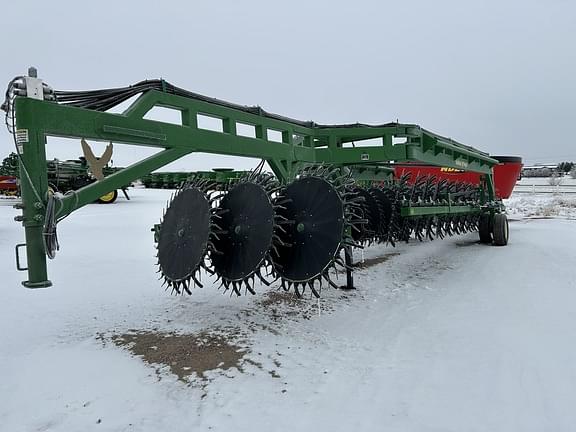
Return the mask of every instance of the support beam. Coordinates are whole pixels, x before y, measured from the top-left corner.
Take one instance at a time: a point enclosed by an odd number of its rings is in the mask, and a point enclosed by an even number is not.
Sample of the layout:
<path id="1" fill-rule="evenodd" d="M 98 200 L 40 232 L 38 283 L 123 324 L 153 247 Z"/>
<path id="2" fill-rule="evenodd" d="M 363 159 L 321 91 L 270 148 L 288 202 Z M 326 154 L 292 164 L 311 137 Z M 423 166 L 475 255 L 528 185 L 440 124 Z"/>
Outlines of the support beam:
<path id="1" fill-rule="evenodd" d="M 57 211 L 56 217 L 59 219 L 66 216 L 75 210 L 87 204 L 94 202 L 101 196 L 108 192 L 119 188 L 134 181 L 155 170 L 184 156 L 190 152 L 180 149 L 175 148 L 162 151 L 130 166 L 118 171 L 102 180 L 93 183 L 75 191 L 69 193 L 60 201 L 61 205 Z"/>
<path id="2" fill-rule="evenodd" d="M 464 205 L 452 206 L 448 205 L 446 206 L 410 206 L 401 208 L 400 213 L 402 217 L 409 217 L 426 216 L 437 215 L 458 214 L 475 213 L 479 213 L 480 211 L 479 207 L 475 206 L 468 205 Z"/>

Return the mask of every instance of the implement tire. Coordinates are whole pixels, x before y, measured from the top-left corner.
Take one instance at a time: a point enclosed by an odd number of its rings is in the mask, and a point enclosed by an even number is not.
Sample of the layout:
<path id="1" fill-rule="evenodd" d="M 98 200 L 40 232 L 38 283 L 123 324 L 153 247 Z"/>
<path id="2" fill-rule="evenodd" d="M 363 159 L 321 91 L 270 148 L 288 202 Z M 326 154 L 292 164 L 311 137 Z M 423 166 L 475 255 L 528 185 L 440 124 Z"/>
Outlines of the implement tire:
<path id="1" fill-rule="evenodd" d="M 491 214 L 485 213 L 480 216 L 478 228 L 479 232 L 480 242 L 482 243 L 491 244 L 493 239 L 492 236 L 492 219 Z"/>
<path id="2" fill-rule="evenodd" d="M 101 204 L 110 204 L 116 201 L 116 200 L 118 196 L 118 191 L 114 190 L 98 198 L 97 202 Z"/>
<path id="3" fill-rule="evenodd" d="M 508 244 L 509 234 L 509 226 L 507 217 L 504 213 L 494 215 L 493 230 L 492 229 L 493 238 L 493 244 L 497 246 L 504 246 Z"/>

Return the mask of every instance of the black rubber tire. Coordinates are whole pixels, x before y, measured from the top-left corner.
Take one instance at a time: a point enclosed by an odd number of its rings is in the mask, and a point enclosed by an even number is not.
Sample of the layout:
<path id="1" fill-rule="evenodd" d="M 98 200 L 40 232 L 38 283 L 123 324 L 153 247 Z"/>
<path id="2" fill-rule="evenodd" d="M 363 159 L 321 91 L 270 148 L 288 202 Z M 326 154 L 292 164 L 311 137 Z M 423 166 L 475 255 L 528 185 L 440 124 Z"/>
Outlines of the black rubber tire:
<path id="1" fill-rule="evenodd" d="M 480 216 L 479 225 L 479 235 L 481 243 L 491 244 L 493 239 L 492 236 L 492 218 L 491 214 L 487 213 Z"/>
<path id="2" fill-rule="evenodd" d="M 503 213 L 494 215 L 493 230 L 493 244 L 497 246 L 504 246 L 508 244 L 509 236 L 509 226 L 507 216 Z"/>
<path id="3" fill-rule="evenodd" d="M 115 202 L 118 196 L 118 192 L 119 191 L 115 190 L 108 194 L 104 195 L 100 198 L 98 198 L 97 202 L 101 204 L 111 204 Z"/>

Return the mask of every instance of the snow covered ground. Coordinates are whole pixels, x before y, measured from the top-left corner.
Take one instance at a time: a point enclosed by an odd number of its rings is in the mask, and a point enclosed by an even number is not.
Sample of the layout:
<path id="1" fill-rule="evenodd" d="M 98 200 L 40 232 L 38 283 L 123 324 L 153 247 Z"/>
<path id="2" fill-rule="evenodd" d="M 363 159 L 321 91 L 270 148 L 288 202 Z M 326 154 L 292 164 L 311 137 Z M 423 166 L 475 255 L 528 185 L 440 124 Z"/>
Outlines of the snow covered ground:
<path id="1" fill-rule="evenodd" d="M 544 203 L 536 197 L 530 205 L 515 196 L 507 203 L 514 213 L 509 247 L 478 245 L 476 233 L 431 242 L 403 244 L 395 248 L 375 246 L 364 251 L 369 267 L 355 272 L 356 291 L 346 292 L 325 288 L 320 303 L 310 298 L 300 301 L 279 294 L 274 288 L 258 287 L 259 295 L 231 299 L 209 283 L 190 297 L 169 296 L 156 280 L 151 225 L 157 221 L 169 192 L 135 189 L 130 202 L 120 199 L 113 205 L 89 205 L 59 224 L 61 251 L 49 267 L 53 288 L 29 291 L 19 284 L 24 275 L 15 271 L 13 246 L 23 240 L 23 229 L 11 219 L 18 213 L 5 201 L 0 202 L 0 253 L 2 289 L 0 303 L 0 431 L 189 431 L 193 430 L 242 431 L 572 431 L 576 422 L 576 349 L 572 339 L 576 325 L 576 223 L 565 218 L 539 219 L 521 217 Z M 196 353 L 205 363 L 193 366 L 202 376 L 186 375 L 189 353 Z"/>
<path id="2" fill-rule="evenodd" d="M 538 193 L 534 194 L 530 193 L 515 194 L 505 201 L 507 210 L 510 216 L 514 217 L 535 218 L 560 217 L 570 219 L 576 219 L 576 194 L 562 194 L 546 193 L 548 194 Z"/>

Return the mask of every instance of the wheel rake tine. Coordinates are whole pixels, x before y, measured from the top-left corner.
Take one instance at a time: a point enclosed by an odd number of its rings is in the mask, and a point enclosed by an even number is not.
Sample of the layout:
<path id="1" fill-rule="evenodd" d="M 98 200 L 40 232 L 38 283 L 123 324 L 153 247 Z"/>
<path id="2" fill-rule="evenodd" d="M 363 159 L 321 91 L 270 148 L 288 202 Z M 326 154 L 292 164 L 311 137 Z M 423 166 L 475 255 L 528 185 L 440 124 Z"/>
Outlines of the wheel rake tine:
<path id="1" fill-rule="evenodd" d="M 285 233 L 286 233 L 286 231 L 285 226 L 289 226 L 294 225 L 294 221 L 282 221 L 278 222 L 275 222 L 275 227 Z"/>
<path id="2" fill-rule="evenodd" d="M 270 196 L 282 190 L 283 188 L 283 186 L 269 187 L 266 186 L 265 188 Z"/>
<path id="3" fill-rule="evenodd" d="M 213 216 L 216 218 L 221 219 L 223 215 L 224 215 L 230 212 L 230 210 L 228 209 L 218 209 L 214 214 Z"/>
<path id="4" fill-rule="evenodd" d="M 436 237 L 438 237 L 441 239 L 445 238 L 444 237 L 443 228 L 443 222 L 440 218 L 437 222 L 436 227 Z"/>
<path id="5" fill-rule="evenodd" d="M 241 292 L 238 285 L 234 281 L 230 284 L 232 288 L 230 295 L 231 296 L 233 295 L 231 294 L 235 294 L 239 297 L 241 296 Z"/>
<path id="6" fill-rule="evenodd" d="M 316 298 L 320 298 L 320 293 L 315 289 L 314 284 L 315 281 L 313 280 L 308 282 L 308 286 L 310 289 L 312 293 Z"/>
<path id="7" fill-rule="evenodd" d="M 346 270 L 353 271 L 353 268 L 349 266 L 339 257 L 338 257 L 334 259 L 334 263 L 338 264 L 340 266 L 344 269 Z"/>
<path id="8" fill-rule="evenodd" d="M 290 220 L 282 215 L 278 214 L 275 214 L 274 216 L 276 224 L 294 224 L 294 220 Z M 276 210 L 280 209 L 282 210 L 286 210 L 286 208 L 275 206 L 274 209 Z"/>
<path id="9" fill-rule="evenodd" d="M 423 241 L 424 239 L 424 226 L 423 228 L 420 221 L 418 224 L 418 226 L 416 231 L 416 235 L 419 241 Z"/>
<path id="10" fill-rule="evenodd" d="M 255 274 L 259 279 L 265 286 L 269 286 L 271 285 L 271 281 L 270 283 L 261 273 L 261 270 L 259 269 Z"/>
<path id="11" fill-rule="evenodd" d="M 245 287 L 246 291 L 252 293 L 250 294 L 255 295 L 256 293 L 256 292 L 253 287 L 253 286 L 250 285 L 249 279 L 245 279 L 244 282 Z M 254 282 L 252 278 L 252 283 Z"/>
<path id="12" fill-rule="evenodd" d="M 182 286 L 185 292 L 189 295 L 193 294 L 192 293 L 189 287 L 189 280 L 183 280 L 182 282 Z M 196 281 L 195 277 L 194 280 Z"/>
<path id="13" fill-rule="evenodd" d="M 215 273 L 211 268 L 204 263 L 202 263 L 201 266 L 201 268 L 209 274 L 212 275 L 216 274 Z M 211 251 L 214 252 L 214 250 Z"/>
<path id="14" fill-rule="evenodd" d="M 426 238 L 427 238 L 431 241 L 435 240 L 434 239 L 432 223 L 432 219 L 429 219 L 426 229 Z"/>
<path id="15" fill-rule="evenodd" d="M 204 287 L 203 285 L 200 281 L 196 276 L 197 275 L 192 275 L 192 278 L 196 286 L 200 287 L 198 288 L 202 288 Z M 191 294 L 188 290 L 186 286 L 187 293 Z"/>
<path id="16" fill-rule="evenodd" d="M 288 204 L 292 202 L 292 199 L 285 197 L 280 197 L 282 198 L 277 198 L 275 201 L 275 206 L 283 206 L 284 204 Z"/>
<path id="17" fill-rule="evenodd" d="M 176 295 L 180 295 L 182 294 L 179 288 L 179 283 L 177 282 L 175 282 L 170 285 L 170 286 L 172 289 L 171 293 L 173 294 L 176 293 Z"/>
<path id="18" fill-rule="evenodd" d="M 325 273 L 324 272 L 321 276 L 328 284 L 334 288 L 339 289 L 339 286 L 330 278 L 329 274 Z"/>
<path id="19" fill-rule="evenodd" d="M 467 228 L 466 225 L 465 220 L 463 217 L 459 217 L 458 220 L 458 222 L 459 228 L 462 233 L 466 233 L 467 232 Z"/>

